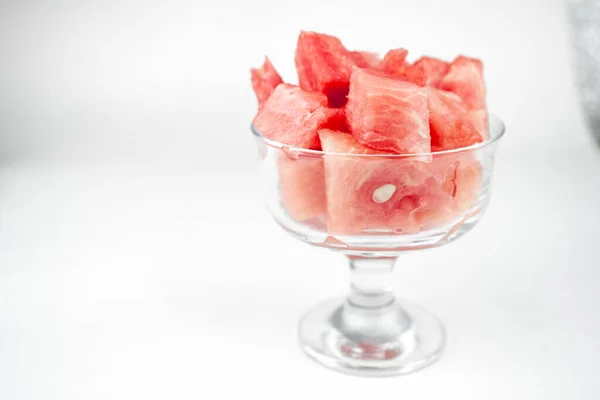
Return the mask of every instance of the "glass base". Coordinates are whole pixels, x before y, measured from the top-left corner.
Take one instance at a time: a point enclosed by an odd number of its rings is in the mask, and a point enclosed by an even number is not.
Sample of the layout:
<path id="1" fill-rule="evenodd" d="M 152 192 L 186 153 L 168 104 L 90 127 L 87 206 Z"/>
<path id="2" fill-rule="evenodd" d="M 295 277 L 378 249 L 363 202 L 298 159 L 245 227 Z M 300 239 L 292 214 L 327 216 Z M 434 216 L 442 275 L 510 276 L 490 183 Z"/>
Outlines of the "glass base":
<path id="1" fill-rule="evenodd" d="M 401 300 L 391 300 L 386 306 L 370 308 L 357 306 L 344 299 L 336 299 L 321 303 L 307 312 L 300 321 L 298 334 L 301 348 L 310 357 L 328 368 L 349 374 L 364 376 L 390 376 L 407 374 L 431 364 L 439 358 L 445 343 L 445 330 L 436 317 L 427 311 L 417 306 Z"/>

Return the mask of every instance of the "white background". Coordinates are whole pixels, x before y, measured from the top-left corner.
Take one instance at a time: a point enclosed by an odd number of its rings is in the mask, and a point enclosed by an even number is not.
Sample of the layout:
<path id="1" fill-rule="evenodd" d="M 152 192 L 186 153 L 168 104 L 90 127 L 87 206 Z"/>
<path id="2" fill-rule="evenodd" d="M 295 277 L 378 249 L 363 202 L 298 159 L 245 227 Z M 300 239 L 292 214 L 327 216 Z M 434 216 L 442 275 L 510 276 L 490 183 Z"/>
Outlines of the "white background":
<path id="1" fill-rule="evenodd" d="M 567 22 L 563 4 L 556 0 L 506 1 L 268 1 L 170 2 L 33 0 L 0 3 L 0 345 L 0 399 L 203 399 L 259 396 L 263 398 L 381 398 L 440 399 L 597 399 L 600 395 L 599 254 L 600 156 L 593 146 L 577 106 L 570 61 Z M 484 59 L 489 109 L 506 121 L 507 135 L 500 147 L 492 205 L 477 230 L 449 246 L 400 258 L 395 279 L 400 295 L 425 305 L 444 320 L 450 338 L 442 361 L 411 376 L 380 380 L 354 378 L 327 371 L 305 358 L 295 344 L 295 325 L 300 314 L 317 301 L 345 292 L 348 276 L 341 257 L 292 240 L 269 219 L 256 186 L 254 144 L 248 128 L 256 106 L 247 71 L 268 54 L 287 81 L 294 81 L 293 50 L 299 29 L 311 29 L 339 35 L 348 47 L 381 51 L 394 47 L 408 47 L 413 58 L 425 53 L 449 59 L 461 52 Z"/>

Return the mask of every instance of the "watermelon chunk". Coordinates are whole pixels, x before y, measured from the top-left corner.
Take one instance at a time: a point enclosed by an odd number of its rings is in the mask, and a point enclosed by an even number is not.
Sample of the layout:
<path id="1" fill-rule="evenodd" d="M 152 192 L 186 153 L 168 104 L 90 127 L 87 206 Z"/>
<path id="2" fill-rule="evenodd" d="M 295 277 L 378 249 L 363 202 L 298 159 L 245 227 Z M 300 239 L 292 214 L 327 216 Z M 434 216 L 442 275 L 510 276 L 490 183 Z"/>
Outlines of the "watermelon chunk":
<path id="1" fill-rule="evenodd" d="M 485 109 L 485 87 L 483 77 L 483 65 L 480 60 L 463 56 L 458 56 L 450 65 L 448 71 L 441 81 L 439 85 L 441 89 L 455 93 L 464 101 L 468 108 L 474 110 Z"/>
<path id="2" fill-rule="evenodd" d="M 279 84 L 283 83 L 283 80 L 273 66 L 268 57 L 265 57 L 263 65 L 259 68 L 255 68 L 251 69 L 251 83 L 259 104 L 260 108 Z"/>
<path id="3" fill-rule="evenodd" d="M 459 153 L 434 155 L 431 165 L 432 174 L 438 178 L 439 185 L 429 185 L 428 190 L 431 198 L 437 202 L 429 214 L 424 214 L 428 221 L 424 221 L 422 213 L 420 221 L 422 228 L 426 229 L 462 216 L 466 212 L 470 211 L 477 202 L 482 182 L 482 166 L 473 153 Z"/>
<path id="4" fill-rule="evenodd" d="M 469 111 L 459 97 L 451 93 L 429 87 L 427 88 L 428 96 L 429 118 L 431 141 L 431 147 L 437 150 L 446 150 L 469 146 L 482 141 L 483 139 L 480 133 L 476 130 L 471 122 Z"/>
<path id="5" fill-rule="evenodd" d="M 484 140 L 489 138 L 488 129 L 488 117 L 486 109 L 480 109 L 478 110 L 473 110 L 469 111 L 469 119 L 474 127 L 480 134 Z"/>
<path id="6" fill-rule="evenodd" d="M 390 50 L 386 53 L 381 63 L 381 67 L 385 72 L 398 75 L 402 74 L 406 63 L 406 58 L 408 54 L 408 50 L 401 48 Z"/>
<path id="7" fill-rule="evenodd" d="M 396 73 L 397 76 L 406 81 L 414 84 L 420 86 L 426 86 L 428 78 L 425 74 L 422 69 L 412 64 L 406 63 L 400 72 Z"/>
<path id="8" fill-rule="evenodd" d="M 434 155 L 431 163 L 427 168 L 431 175 L 425 182 L 416 207 L 413 211 L 415 220 L 421 230 L 427 230 L 441 227 L 447 224 L 457 222 L 467 212 L 471 211 L 477 202 L 481 185 L 481 166 L 471 153 Z"/>
<path id="9" fill-rule="evenodd" d="M 351 55 L 357 67 L 369 69 L 380 69 L 382 61 L 378 54 L 373 52 L 361 51 L 350 51 Z"/>
<path id="10" fill-rule="evenodd" d="M 456 173 L 455 183 L 456 191 L 454 198 L 454 204 L 456 210 L 460 215 L 472 209 L 478 200 L 483 177 L 481 164 L 471 154 L 456 155 L 458 166 Z"/>
<path id="11" fill-rule="evenodd" d="M 330 109 L 332 110 L 327 121 L 323 126 L 323 128 L 327 128 L 333 130 L 349 133 L 350 131 L 346 119 L 346 107 Z"/>
<path id="12" fill-rule="evenodd" d="M 325 155 L 325 179 L 327 206 L 327 225 L 330 232 L 338 234 L 354 234 L 371 230 L 390 231 L 390 229 L 406 232 L 414 232 L 419 230 L 418 222 L 413 211 L 418 208 L 420 195 L 423 191 L 424 184 L 431 176 L 426 163 L 416 160 L 379 157 L 358 157 L 354 155 L 383 154 L 383 152 L 369 148 L 361 144 L 351 135 L 330 130 L 320 130 L 319 134 L 324 152 L 351 153 L 353 156 L 337 155 Z"/>
<path id="13" fill-rule="evenodd" d="M 418 207 L 415 211 L 416 218 L 420 226 L 421 230 L 425 230 L 441 226 L 446 223 L 451 221 L 456 218 L 456 215 L 453 196 L 454 197 L 456 193 L 456 172 L 459 164 L 452 155 L 439 155 L 433 157 L 431 163 L 426 167 L 430 175 L 424 186 Z"/>
<path id="14" fill-rule="evenodd" d="M 425 78 L 425 85 L 434 87 L 438 86 L 440 82 L 447 72 L 449 68 L 449 63 L 439 59 L 431 57 L 424 56 L 414 62 L 413 67 L 422 74 Z"/>
<path id="15" fill-rule="evenodd" d="M 485 99 L 486 91 L 483 76 L 483 64 L 480 60 L 463 56 L 458 56 L 450 65 L 448 71 L 439 84 L 439 88 L 452 92 L 459 96 L 470 110 L 474 112 L 472 121 L 484 139 L 489 136 L 487 130 L 487 113 Z"/>
<path id="16" fill-rule="evenodd" d="M 324 172 L 324 163 L 322 157 L 317 157 L 301 155 L 297 158 L 289 157 L 285 152 L 279 152 L 277 162 L 279 177 L 281 202 L 284 208 L 287 212 L 295 221 L 299 222 L 325 216 L 326 206 Z"/>
<path id="17" fill-rule="evenodd" d="M 426 89 L 398 79 L 376 72 L 355 68 L 351 77 L 350 88 L 346 110 L 347 118 L 350 129 L 357 141 L 372 148 L 398 153 L 426 153 L 430 151 L 429 115 L 427 104 L 427 93 Z"/>
<path id="18" fill-rule="evenodd" d="M 294 85 L 286 84 L 280 84 L 266 101 L 253 120 L 254 125 L 262 135 L 269 139 L 292 146 L 310 149 L 319 147 L 319 142 L 317 130 L 326 124 L 336 110 L 327 108 L 327 99 L 324 94 L 317 92 L 307 92 Z"/>
<path id="19" fill-rule="evenodd" d="M 352 69 L 356 64 L 355 57 L 343 45 L 339 39 L 333 36 L 314 32 L 302 31 L 299 36 L 295 56 L 295 62 L 298 74 L 300 87 L 305 90 L 322 92 L 326 94 L 332 107 L 340 107 L 346 103 L 349 81 Z"/>
<path id="20" fill-rule="evenodd" d="M 326 107 L 327 99 L 325 95 L 319 92 L 307 92 L 294 85 L 280 84 L 266 102 L 255 118 L 254 125 L 265 137 L 291 146 L 320 149 L 320 144 L 317 131 L 321 126 L 345 127 L 345 118 L 343 109 L 334 109 Z M 292 158 L 286 152 L 280 151 L 277 155 L 277 165 L 279 176 L 279 190 L 282 206 L 293 219 L 299 222 L 325 216 L 325 190 L 323 158 L 303 155 Z"/>
<path id="21" fill-rule="evenodd" d="M 420 58 L 412 64 L 406 61 L 406 57 L 408 53 L 405 49 L 395 49 L 389 51 L 384 58 L 382 65 L 382 69 L 386 72 L 394 75 L 414 84 L 421 86 L 437 86 L 449 68 L 449 64 L 441 60 L 434 58 L 425 56 Z"/>
<path id="22" fill-rule="evenodd" d="M 423 67 L 423 62 L 420 64 L 412 64 L 405 60 L 408 53 L 408 51 L 402 48 L 391 50 L 386 54 L 382 62 L 382 70 L 403 80 L 420 86 L 425 86 L 428 81 L 428 77 Z"/>

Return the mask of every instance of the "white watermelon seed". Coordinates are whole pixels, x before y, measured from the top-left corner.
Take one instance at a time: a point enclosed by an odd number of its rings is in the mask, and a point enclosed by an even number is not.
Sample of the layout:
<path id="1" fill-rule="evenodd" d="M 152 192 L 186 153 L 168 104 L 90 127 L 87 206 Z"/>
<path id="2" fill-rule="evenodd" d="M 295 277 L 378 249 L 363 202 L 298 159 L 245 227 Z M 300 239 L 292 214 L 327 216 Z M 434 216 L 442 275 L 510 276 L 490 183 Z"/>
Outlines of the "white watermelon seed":
<path id="1" fill-rule="evenodd" d="M 373 194 L 372 198 L 374 202 L 379 204 L 384 203 L 390 199 L 392 197 L 396 190 L 396 186 L 392 184 L 385 184 L 374 191 Z"/>

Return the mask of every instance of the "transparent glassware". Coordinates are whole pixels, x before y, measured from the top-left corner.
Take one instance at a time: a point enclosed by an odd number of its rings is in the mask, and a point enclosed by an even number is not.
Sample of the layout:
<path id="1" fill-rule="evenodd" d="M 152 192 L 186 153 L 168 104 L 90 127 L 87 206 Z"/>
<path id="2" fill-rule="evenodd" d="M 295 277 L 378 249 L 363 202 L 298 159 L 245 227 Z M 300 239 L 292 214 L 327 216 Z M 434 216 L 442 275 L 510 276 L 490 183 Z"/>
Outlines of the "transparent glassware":
<path id="1" fill-rule="evenodd" d="M 598 147 L 600 148 L 600 0 L 566 0 L 571 37 L 570 41 L 572 49 L 572 63 L 576 77 L 580 104 L 586 117 L 588 126 Z"/>
<path id="2" fill-rule="evenodd" d="M 252 126 L 259 152 L 259 170 L 267 207 L 277 223 L 292 236 L 306 243 L 340 252 L 348 258 L 351 272 L 350 292 L 345 299 L 328 300 L 310 309 L 299 321 L 298 336 L 301 348 L 311 358 L 332 369 L 356 375 L 385 376 L 405 374 L 426 366 L 438 359 L 445 344 L 445 331 L 438 319 L 425 309 L 396 297 L 393 292 L 391 276 L 397 256 L 405 252 L 441 246 L 460 237 L 473 228 L 481 218 L 490 200 L 495 153 L 500 139 L 504 133 L 504 124 L 497 118 L 490 115 L 489 122 L 490 137 L 482 143 L 460 149 L 416 155 L 384 154 L 352 154 L 324 152 L 291 147 L 265 138 Z"/>

